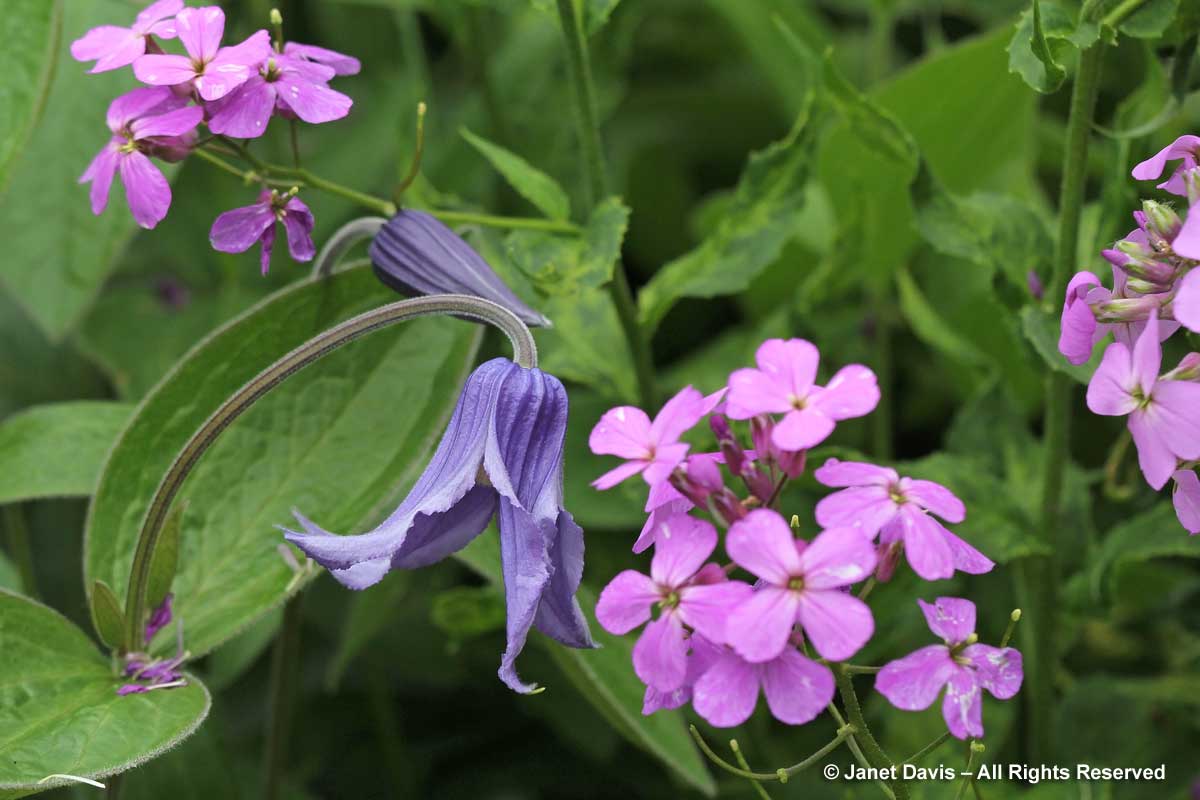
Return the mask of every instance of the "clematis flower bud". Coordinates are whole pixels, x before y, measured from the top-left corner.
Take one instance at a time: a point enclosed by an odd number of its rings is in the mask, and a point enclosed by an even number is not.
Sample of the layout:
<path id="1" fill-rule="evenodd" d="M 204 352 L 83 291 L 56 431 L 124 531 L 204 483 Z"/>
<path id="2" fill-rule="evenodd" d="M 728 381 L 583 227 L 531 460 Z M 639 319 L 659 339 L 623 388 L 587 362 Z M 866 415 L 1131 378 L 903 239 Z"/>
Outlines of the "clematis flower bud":
<path id="1" fill-rule="evenodd" d="M 482 257 L 460 237 L 430 214 L 415 210 L 402 210 L 382 227 L 371 243 L 369 250 L 375 273 L 381 281 L 398 292 L 406 295 L 467 294 L 493 301 L 509 309 L 528 325 L 544 327 L 551 325 L 549 320 L 523 303 L 499 277 Z"/>

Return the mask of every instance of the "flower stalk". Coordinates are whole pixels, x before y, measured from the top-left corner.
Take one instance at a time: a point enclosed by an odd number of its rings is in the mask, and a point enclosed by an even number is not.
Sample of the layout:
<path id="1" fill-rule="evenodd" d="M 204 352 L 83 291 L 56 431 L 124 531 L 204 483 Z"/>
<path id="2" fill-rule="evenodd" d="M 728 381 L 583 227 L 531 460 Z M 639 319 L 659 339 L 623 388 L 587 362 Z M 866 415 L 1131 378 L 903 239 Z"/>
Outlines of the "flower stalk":
<path id="1" fill-rule="evenodd" d="M 840 727 L 834 739 L 808 757 L 794 765 L 780 769 L 773 773 L 760 773 L 737 767 L 720 757 L 704 739 L 694 724 L 690 725 L 689 730 L 698 747 L 715 765 L 732 774 L 754 781 L 778 781 L 784 784 L 792 776 L 819 762 L 860 730 L 853 724 L 847 724 Z"/>
<path id="2" fill-rule="evenodd" d="M 893 768 L 894 764 L 878 744 L 871 732 L 863 714 L 853 686 L 850 672 L 841 664 L 834 666 L 833 671 L 837 687 L 841 696 L 849 723 L 856 729 L 856 736 L 865 757 L 870 765 L 878 769 Z M 907 785 L 899 778 L 886 781 L 887 785 L 897 800 L 908 800 L 909 796 Z"/>
<path id="3" fill-rule="evenodd" d="M 300 664 L 299 654 L 301 633 L 303 592 L 290 597 L 284 607 L 282 625 L 273 647 L 269 684 L 269 699 L 267 741 L 264 764 L 263 799 L 277 800 L 281 793 L 288 752 L 289 735 L 293 720 L 293 707 L 296 694 L 297 675 Z"/>

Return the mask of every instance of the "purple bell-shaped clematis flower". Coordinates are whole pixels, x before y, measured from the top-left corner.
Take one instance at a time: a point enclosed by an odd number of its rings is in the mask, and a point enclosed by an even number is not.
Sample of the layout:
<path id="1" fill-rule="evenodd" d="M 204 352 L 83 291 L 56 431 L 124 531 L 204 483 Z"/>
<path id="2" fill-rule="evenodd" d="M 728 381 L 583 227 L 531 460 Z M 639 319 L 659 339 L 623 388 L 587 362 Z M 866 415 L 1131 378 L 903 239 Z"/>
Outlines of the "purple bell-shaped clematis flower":
<path id="1" fill-rule="evenodd" d="M 550 324 L 546 318 L 523 303 L 499 277 L 485 260 L 460 237 L 429 213 L 415 210 L 401 210 L 381 227 L 371 244 L 368 252 L 380 281 L 404 295 L 467 294 L 493 301 L 509 309 L 529 326 L 544 327 Z"/>
<path id="2" fill-rule="evenodd" d="M 464 547 L 497 515 L 507 610 L 507 644 L 499 671 L 500 679 L 516 692 L 529 693 L 536 685 L 521 682 L 514 667 L 531 626 L 567 646 L 582 648 L 595 646 L 575 595 L 582 577 L 584 546 L 582 530 L 562 506 L 562 465 L 568 401 L 563 385 L 551 375 L 498 358 L 481 365 L 470 375 L 445 433 L 428 466 L 400 507 L 373 531 L 355 536 L 334 536 L 296 512 L 304 533 L 285 530 L 286 538 L 327 569 L 345 586 L 359 590 L 378 582 L 390 569 L 429 566 Z"/>

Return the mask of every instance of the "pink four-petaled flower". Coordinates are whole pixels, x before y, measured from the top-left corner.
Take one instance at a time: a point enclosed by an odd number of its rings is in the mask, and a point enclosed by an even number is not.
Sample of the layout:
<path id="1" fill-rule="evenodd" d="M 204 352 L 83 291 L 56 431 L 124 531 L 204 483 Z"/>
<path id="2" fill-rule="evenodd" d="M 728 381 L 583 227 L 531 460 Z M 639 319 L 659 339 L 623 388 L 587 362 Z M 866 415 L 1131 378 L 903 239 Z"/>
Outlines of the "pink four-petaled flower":
<path id="1" fill-rule="evenodd" d="M 353 102 L 349 97 L 330 88 L 325 84 L 336 75 L 335 68 L 295 57 L 275 54 L 270 56 L 254 69 L 246 81 L 213 105 L 208 127 L 215 133 L 241 138 L 257 138 L 265 132 L 271 115 L 276 112 L 314 124 L 332 121 L 346 116 Z"/>
<path id="2" fill-rule="evenodd" d="M 983 737 L 981 690 L 986 690 L 998 699 L 1009 699 L 1019 691 L 1023 678 L 1021 653 L 1013 648 L 999 648 L 977 643 L 975 635 L 976 609 L 973 602 L 960 598 L 940 597 L 932 604 L 918 600 L 931 631 L 943 638 L 945 645 L 930 645 L 885 665 L 876 677 L 875 688 L 897 708 L 914 711 L 928 708 L 936 699 L 942 688 L 946 688 L 942 711 L 950 732 L 959 739 Z"/>
<path id="3" fill-rule="evenodd" d="M 216 218 L 210 232 L 210 241 L 215 250 L 231 253 L 244 252 L 256 243 L 261 243 L 261 270 L 264 275 L 268 272 L 275 235 L 276 222 L 282 222 L 285 229 L 289 252 L 296 261 L 309 261 L 316 254 L 311 235 L 314 225 L 313 216 L 306 205 L 290 193 L 282 194 L 273 190 L 264 190 L 255 204 L 224 212 Z"/>
<path id="4" fill-rule="evenodd" d="M 176 31 L 188 55 L 160 54 L 143 55 L 133 63 L 135 76 L 144 83 L 154 86 L 175 86 L 190 83 L 205 101 L 214 101 L 223 97 L 246 81 L 251 76 L 253 68 L 267 59 L 271 53 L 270 36 L 266 30 L 257 31 L 240 44 L 227 47 L 220 46 L 224 31 L 225 15 L 219 7 L 184 8 L 175 17 Z"/>
<path id="5" fill-rule="evenodd" d="M 874 632 L 873 616 L 867 604 L 841 589 L 867 578 L 876 566 L 876 552 L 869 539 L 853 528 L 827 529 L 808 544 L 794 538 L 786 521 L 774 510 L 758 509 L 730 527 L 726 543 L 726 550 L 733 561 L 761 579 L 757 591 L 729 615 L 727 641 L 745 660 L 756 663 L 772 660 L 783 652 L 798 620 L 818 654 L 830 660 L 846 660 L 861 648 Z"/>
<path id="6" fill-rule="evenodd" d="M 176 28 L 173 18 L 183 7 L 183 0 L 159 0 L 141 11 L 137 16 L 134 24 L 128 28 L 110 25 L 100 26 L 92 29 L 71 44 L 70 52 L 77 61 L 96 61 L 90 73 L 98 73 L 115 69 L 131 64 L 139 57 L 145 54 L 148 37 L 155 36 L 164 39 L 176 38 Z"/>
<path id="7" fill-rule="evenodd" d="M 610 633 L 622 635 L 648 622 L 633 651 L 634 670 L 643 682 L 661 692 L 674 692 L 686 684 L 688 666 L 688 643 L 685 624 L 713 643 L 725 641 L 728 611 L 748 597 L 752 590 L 746 583 L 727 580 L 724 571 L 716 564 L 703 565 L 717 545 L 717 532 L 709 523 L 681 514 L 669 518 L 658 532 L 650 577 L 631 569 L 621 572 L 603 589 L 596 607 L 597 621 Z M 651 620 L 651 610 L 657 603 L 662 609 L 657 619 Z"/>
<path id="8" fill-rule="evenodd" d="M 1148 159 L 1137 164 L 1132 171 L 1132 177 L 1139 180 L 1154 180 L 1161 176 L 1168 162 L 1177 160 L 1182 162 L 1167 180 L 1158 187 L 1178 196 L 1186 196 L 1187 192 L 1182 177 L 1182 172 L 1197 166 L 1197 155 L 1200 151 L 1200 137 L 1193 135 L 1183 135 Z"/>
<path id="9" fill-rule="evenodd" d="M 865 366 L 849 365 L 840 369 L 824 387 L 815 384 L 820 353 L 812 343 L 801 339 L 770 339 L 761 344 L 756 353 L 757 369 L 739 369 L 730 376 L 726 414 L 733 419 L 746 419 L 765 414 L 784 414 L 782 420 L 773 429 L 771 442 L 783 451 L 801 451 L 817 445 L 832 432 L 837 422 L 865 415 L 876 407 L 880 396 L 875 374 Z"/>

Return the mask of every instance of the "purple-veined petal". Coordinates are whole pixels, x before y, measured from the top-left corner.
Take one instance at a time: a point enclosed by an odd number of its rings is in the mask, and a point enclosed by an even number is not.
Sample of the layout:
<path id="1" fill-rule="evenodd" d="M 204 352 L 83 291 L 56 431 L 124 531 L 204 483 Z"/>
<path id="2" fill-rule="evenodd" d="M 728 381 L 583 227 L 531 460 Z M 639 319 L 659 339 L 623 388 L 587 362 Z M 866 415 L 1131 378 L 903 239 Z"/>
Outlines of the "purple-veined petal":
<path id="1" fill-rule="evenodd" d="M 931 604 L 921 600 L 917 601 L 931 631 L 950 644 L 957 644 L 963 642 L 976 630 L 976 608 L 974 603 L 966 599 L 950 597 L 939 597 Z"/>
<path id="2" fill-rule="evenodd" d="M 800 593 L 799 620 L 812 646 L 823 657 L 833 661 L 839 661 L 851 658 L 869 640 L 874 631 L 874 621 L 869 607 L 861 600 L 840 590 L 810 590 L 806 589 Z"/>
<path id="3" fill-rule="evenodd" d="M 875 689 L 897 708 L 910 711 L 923 710 L 933 704 L 943 687 L 957 668 L 950 656 L 948 648 L 943 645 L 929 645 L 885 665 L 876 676 Z"/>
<path id="4" fill-rule="evenodd" d="M 911 500 L 950 523 L 958 523 L 963 521 L 966 515 L 966 511 L 964 503 L 948 489 L 940 484 L 928 480 L 910 479 L 904 487 L 904 495 Z"/>
<path id="5" fill-rule="evenodd" d="M 878 404 L 880 397 L 876 376 L 868 367 L 854 364 L 841 368 L 827 384 L 814 392 L 809 400 L 809 405 L 819 410 L 826 416 L 836 421 L 860 417 L 870 413 Z"/>
<path id="6" fill-rule="evenodd" d="M 721 582 L 691 585 L 679 589 L 680 602 L 677 610 L 683 621 L 709 640 L 723 643 L 727 638 L 728 619 L 733 609 L 750 599 L 754 589 L 741 581 L 721 581 Z"/>
<path id="7" fill-rule="evenodd" d="M 727 652 L 697 680 L 693 690 L 693 709 L 710 724 L 716 727 L 734 727 L 746 721 L 754 711 L 759 692 L 761 667 L 747 662 L 735 654 Z"/>
<path id="8" fill-rule="evenodd" d="M 675 613 L 664 612 L 659 618 L 649 623 L 633 648 L 633 663 L 636 674 L 646 684 L 664 692 L 671 692 L 683 686 L 686 678 L 688 646 L 680 619 Z"/>
<path id="9" fill-rule="evenodd" d="M 943 716 L 952 735 L 961 740 L 965 740 L 970 737 L 981 738 L 984 734 L 982 722 L 982 699 L 979 687 L 970 671 L 960 667 L 956 669 L 949 679 L 943 705 Z"/>
<path id="10" fill-rule="evenodd" d="M 768 661 L 779 655 L 788 644 L 796 619 L 800 601 L 799 593 L 790 590 L 768 585 L 761 588 L 731 611 L 725 626 L 725 639 L 745 660 L 756 663 Z"/>
<path id="11" fill-rule="evenodd" d="M 911 505 L 904 505 L 893 525 L 898 525 L 903 537 L 906 555 L 909 564 L 918 575 L 927 580 L 935 580 L 952 577 L 954 570 L 954 554 L 945 537 L 946 529 L 927 513 Z"/>
<path id="12" fill-rule="evenodd" d="M 1023 681 L 1023 669 L 1021 653 L 1013 648 L 999 648 L 977 643 L 964 648 L 962 655 L 970 661 L 976 672 L 976 680 L 979 686 L 1001 700 L 1009 699 L 1016 695 L 1020 689 Z"/>
<path id="13" fill-rule="evenodd" d="M 795 540 L 788 525 L 777 512 L 767 509 L 756 509 L 730 527 L 726 542 L 726 550 L 732 560 L 758 577 L 778 585 L 785 585 L 793 577 L 799 576 L 801 572 L 801 563 L 795 547 Z"/>
<path id="14" fill-rule="evenodd" d="M 662 521 L 676 514 L 686 513 L 693 507 L 692 503 L 684 498 L 680 498 L 666 503 L 657 507 L 650 512 L 640 533 L 632 548 L 634 553 L 642 553 L 656 542 L 658 529 Z M 598 481 L 591 484 L 595 487 Z"/>
<path id="15" fill-rule="evenodd" d="M 330 574 L 345 587 L 356 591 L 366 589 L 382 580 L 385 575 L 391 570 L 391 558 L 384 556 L 376 559 L 357 563 L 348 568 L 339 570 L 330 570 Z"/>
<path id="16" fill-rule="evenodd" d="M 204 114 L 203 109 L 197 106 L 190 106 L 159 114 L 140 118 L 132 123 L 131 129 L 135 139 L 143 139 L 156 136 L 181 136 L 193 130 L 203 120 Z"/>
<path id="17" fill-rule="evenodd" d="M 715 549 L 718 539 L 716 530 L 711 523 L 680 513 L 663 521 L 656 534 L 655 552 L 651 565 L 651 576 L 659 586 L 675 589 L 681 586 L 698 571 Z"/>
<path id="18" fill-rule="evenodd" d="M 119 96 L 110 103 L 106 113 L 106 124 L 112 132 L 118 133 L 131 126 L 134 121 L 144 116 L 172 111 L 187 106 L 188 99 L 177 97 L 169 88 L 151 86 L 137 88 Z"/>
<path id="19" fill-rule="evenodd" d="M 1200 533 L 1200 480 L 1194 470 L 1178 470 L 1174 475 L 1173 503 L 1180 523 L 1191 534 Z"/>
<path id="20" fill-rule="evenodd" d="M 650 620 L 652 605 L 660 600 L 659 590 L 649 577 L 635 570 L 624 570 L 613 578 L 601 592 L 595 610 L 597 620 L 606 631 L 615 635 L 623 635 Z"/>
<path id="21" fill-rule="evenodd" d="M 120 153 L 118 161 L 122 182 L 125 188 L 127 202 L 135 219 L 142 228 L 152 229 L 166 216 L 171 202 L 171 193 L 169 184 L 159 169 L 141 152 Z"/>
<path id="22" fill-rule="evenodd" d="M 70 46 L 70 51 L 73 58 L 78 61 L 91 61 L 99 59 L 114 51 L 118 50 L 127 45 L 133 38 L 142 39 L 137 34 L 133 33 L 130 29 L 112 25 L 103 25 L 89 30 L 81 37 L 73 41 Z"/>
<path id="23" fill-rule="evenodd" d="M 265 231 L 274 227 L 275 217 L 269 202 L 269 193 L 267 193 L 268 200 L 224 212 L 216 218 L 210 230 L 210 243 L 218 252 L 239 253 L 247 250 L 259 241 Z"/>
<path id="24" fill-rule="evenodd" d="M 968 574 L 983 574 L 991 571 L 996 564 L 981 552 L 949 530 L 942 528 L 942 536 L 951 549 L 955 569 Z"/>
<path id="25" fill-rule="evenodd" d="M 260 247 L 260 264 L 261 274 L 265 276 L 269 271 L 270 264 L 276 233 L 276 229 L 273 222 L 269 227 L 264 230 L 259 241 Z"/>
<path id="26" fill-rule="evenodd" d="M 550 583 L 542 595 L 534 622 L 535 627 L 543 634 L 564 645 L 575 648 L 593 648 L 597 646 L 588 627 L 588 623 L 576 596 L 581 584 L 584 564 L 584 541 L 582 529 L 567 510 L 559 510 L 556 533 L 549 554 L 552 571 Z"/>
<path id="27" fill-rule="evenodd" d="M 799 557 L 805 590 L 821 590 L 847 586 L 865 579 L 872 573 L 876 565 L 876 548 L 860 531 L 852 528 L 832 528 L 821 533 L 813 540 Z"/>
<path id="28" fill-rule="evenodd" d="M 787 724 L 800 725 L 808 722 L 820 715 L 832 700 L 835 686 L 832 673 L 828 667 L 808 659 L 794 648 L 788 646 L 779 657 L 761 666 L 761 683 L 770 711 L 775 718 Z"/>
<path id="29" fill-rule="evenodd" d="M 221 48 L 215 57 L 205 65 L 203 74 L 195 80 L 195 87 L 203 99 L 211 101 L 220 99 L 249 79 L 252 75 L 257 73 L 259 64 L 267 59 L 271 54 L 270 36 L 266 30 L 260 30 L 237 45 Z"/>

